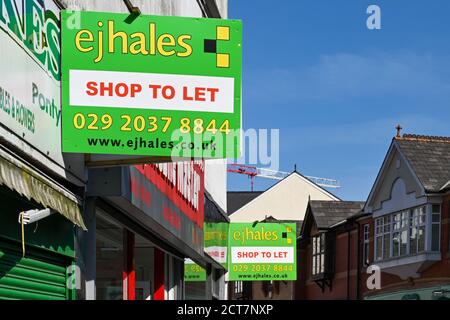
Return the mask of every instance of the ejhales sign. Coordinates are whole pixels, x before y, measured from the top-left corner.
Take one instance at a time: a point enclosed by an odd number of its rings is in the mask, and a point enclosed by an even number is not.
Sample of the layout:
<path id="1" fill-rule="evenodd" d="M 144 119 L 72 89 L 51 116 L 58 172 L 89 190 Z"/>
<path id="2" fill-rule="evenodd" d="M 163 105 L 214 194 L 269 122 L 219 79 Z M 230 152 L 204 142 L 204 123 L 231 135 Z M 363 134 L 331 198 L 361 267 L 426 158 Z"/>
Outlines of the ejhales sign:
<path id="1" fill-rule="evenodd" d="M 130 23 L 128 14 L 62 11 L 62 144 L 64 152 L 165 157 L 190 157 L 219 158 L 240 157 L 242 34 L 241 21 L 216 19 L 152 16 L 140 16 Z"/>

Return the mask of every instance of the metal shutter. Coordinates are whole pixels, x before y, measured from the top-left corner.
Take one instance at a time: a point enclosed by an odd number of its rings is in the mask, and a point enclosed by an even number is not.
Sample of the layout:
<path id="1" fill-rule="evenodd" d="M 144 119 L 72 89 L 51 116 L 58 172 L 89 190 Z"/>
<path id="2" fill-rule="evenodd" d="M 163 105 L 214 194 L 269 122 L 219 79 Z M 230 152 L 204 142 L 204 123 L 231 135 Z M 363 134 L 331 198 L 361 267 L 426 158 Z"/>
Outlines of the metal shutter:
<path id="1" fill-rule="evenodd" d="M 21 244 L 14 241 L 4 240 L 0 238 L 0 299 L 51 300 L 62 300 L 68 298 L 68 293 L 66 289 L 66 274 L 67 266 L 71 263 L 70 260 L 61 255 L 48 251 L 41 250 L 27 246 L 26 257 L 22 258 Z"/>

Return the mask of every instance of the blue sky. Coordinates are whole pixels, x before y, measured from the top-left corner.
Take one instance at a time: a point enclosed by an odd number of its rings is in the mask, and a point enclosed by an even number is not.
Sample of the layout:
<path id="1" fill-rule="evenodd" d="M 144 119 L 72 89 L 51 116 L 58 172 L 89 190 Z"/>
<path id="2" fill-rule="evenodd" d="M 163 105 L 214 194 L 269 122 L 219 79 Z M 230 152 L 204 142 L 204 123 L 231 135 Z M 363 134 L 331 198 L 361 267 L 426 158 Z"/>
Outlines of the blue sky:
<path id="1" fill-rule="evenodd" d="M 343 0 L 291 0 L 283 1 L 253 0 L 229 0 L 229 18 L 243 20 L 243 128 L 280 128 L 280 171 L 292 171 L 295 163 L 302 174 L 338 179 L 343 186 L 335 194 L 346 200 L 366 200 L 395 131 L 394 126 L 399 122 L 407 133 L 450 136 L 450 0 L 385 1 Z M 368 30 L 366 26 L 366 9 L 371 3 L 381 7 L 382 30 Z M 250 183 L 247 177 L 229 173 L 229 190 L 250 190 Z M 255 190 L 264 190 L 272 184 L 272 180 L 256 178 Z"/>

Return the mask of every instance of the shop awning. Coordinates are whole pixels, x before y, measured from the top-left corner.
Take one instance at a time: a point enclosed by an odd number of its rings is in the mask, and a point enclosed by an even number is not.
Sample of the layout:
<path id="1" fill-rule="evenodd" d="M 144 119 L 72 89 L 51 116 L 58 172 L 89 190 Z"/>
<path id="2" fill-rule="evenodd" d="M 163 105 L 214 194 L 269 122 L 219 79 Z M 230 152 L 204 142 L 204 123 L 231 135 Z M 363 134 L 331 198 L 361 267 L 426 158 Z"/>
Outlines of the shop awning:
<path id="1" fill-rule="evenodd" d="M 0 149 L 0 185 L 5 185 L 28 199 L 32 199 L 41 204 L 45 207 L 50 208 L 58 212 L 75 224 L 85 230 L 86 228 L 82 218 L 78 200 L 75 195 L 70 192 L 24 163 Z"/>

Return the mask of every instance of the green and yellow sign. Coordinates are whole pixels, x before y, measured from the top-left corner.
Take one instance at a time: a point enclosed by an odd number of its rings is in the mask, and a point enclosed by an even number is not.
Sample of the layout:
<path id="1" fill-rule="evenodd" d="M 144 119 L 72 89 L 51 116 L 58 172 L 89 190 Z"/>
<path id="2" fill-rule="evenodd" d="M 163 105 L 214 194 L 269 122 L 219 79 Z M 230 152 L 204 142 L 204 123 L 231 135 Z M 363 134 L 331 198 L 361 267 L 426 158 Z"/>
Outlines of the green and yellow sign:
<path id="1" fill-rule="evenodd" d="M 220 264 L 226 269 L 228 268 L 227 264 L 228 236 L 229 222 L 204 222 L 204 252 Z M 185 274 L 184 278 L 186 282 L 195 281 L 206 281 L 206 270 L 194 262 L 190 259 L 185 259 Z"/>
<path id="2" fill-rule="evenodd" d="M 229 233 L 229 270 L 229 281 L 236 281 L 277 280 L 296 280 L 296 223 L 258 223 L 255 225 L 251 223 L 231 223 Z"/>
<path id="3" fill-rule="evenodd" d="M 229 222 L 220 222 L 216 223 L 204 223 L 204 250 L 209 256 L 215 260 L 220 264 L 226 269 L 228 269 L 227 263 L 228 253 L 228 238 Z"/>
<path id="4" fill-rule="evenodd" d="M 63 11 L 61 27 L 62 49 L 62 147 L 65 152 L 174 157 L 197 157 L 212 158 L 239 157 L 240 144 L 241 104 L 242 25 L 240 21 L 215 19 L 154 16 L 139 16 L 133 20 L 127 14 Z"/>
<path id="5" fill-rule="evenodd" d="M 187 282 L 197 282 L 206 281 L 206 270 L 200 266 L 190 259 L 185 259 L 184 270 L 184 280 Z"/>

